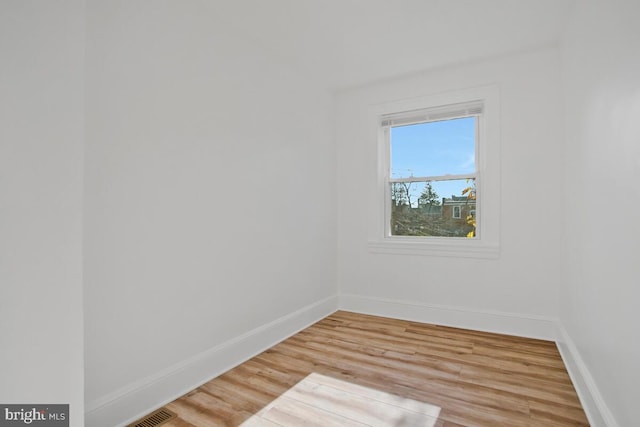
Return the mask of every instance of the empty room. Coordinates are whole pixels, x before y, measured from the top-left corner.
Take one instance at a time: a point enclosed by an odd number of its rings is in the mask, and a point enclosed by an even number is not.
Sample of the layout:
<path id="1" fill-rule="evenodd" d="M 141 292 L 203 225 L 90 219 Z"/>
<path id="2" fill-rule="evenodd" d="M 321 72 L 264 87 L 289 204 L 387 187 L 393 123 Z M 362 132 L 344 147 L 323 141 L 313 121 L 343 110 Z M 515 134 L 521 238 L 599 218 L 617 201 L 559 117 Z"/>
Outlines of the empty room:
<path id="1" fill-rule="evenodd" d="M 628 427 L 640 425 L 636 406 L 640 400 L 640 290 L 640 1 L 629 0 L 0 0 L 0 425 L 116 427 L 291 426 L 585 426 Z"/>

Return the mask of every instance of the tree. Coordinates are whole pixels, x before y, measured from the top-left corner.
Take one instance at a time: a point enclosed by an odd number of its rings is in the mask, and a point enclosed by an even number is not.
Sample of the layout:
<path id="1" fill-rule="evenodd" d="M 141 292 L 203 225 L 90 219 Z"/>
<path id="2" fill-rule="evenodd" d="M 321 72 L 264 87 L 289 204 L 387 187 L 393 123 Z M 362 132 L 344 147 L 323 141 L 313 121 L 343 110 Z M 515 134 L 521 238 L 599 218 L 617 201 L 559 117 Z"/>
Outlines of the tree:
<path id="1" fill-rule="evenodd" d="M 425 187 L 419 197 L 418 202 L 420 206 L 431 205 L 440 205 L 440 200 L 439 196 L 435 191 L 430 181 L 425 184 Z"/>
<path id="2" fill-rule="evenodd" d="M 407 203 L 409 207 L 412 207 L 411 194 L 410 190 L 413 183 L 414 182 L 404 182 L 400 183 L 404 190 L 404 194 L 406 195 Z"/>
<path id="3" fill-rule="evenodd" d="M 399 206 L 406 205 L 410 207 L 412 206 L 411 193 L 411 187 L 413 184 L 413 182 L 396 182 L 391 184 L 391 197 L 393 202 L 395 206 Z"/>
<path id="4" fill-rule="evenodd" d="M 400 183 L 395 183 L 395 182 L 391 184 L 391 196 L 392 202 L 394 206 L 399 206 L 406 205 L 407 203 L 406 188 Z"/>
<path id="5" fill-rule="evenodd" d="M 462 191 L 462 195 L 466 195 L 468 201 L 473 200 L 475 203 L 476 199 L 476 188 L 475 181 L 474 179 L 471 186 L 467 187 Z M 472 238 L 476 237 L 476 226 L 477 224 L 475 216 L 470 214 L 466 218 L 466 223 L 474 228 L 467 235 L 468 238 Z M 471 181 L 468 178 L 467 182 Z"/>

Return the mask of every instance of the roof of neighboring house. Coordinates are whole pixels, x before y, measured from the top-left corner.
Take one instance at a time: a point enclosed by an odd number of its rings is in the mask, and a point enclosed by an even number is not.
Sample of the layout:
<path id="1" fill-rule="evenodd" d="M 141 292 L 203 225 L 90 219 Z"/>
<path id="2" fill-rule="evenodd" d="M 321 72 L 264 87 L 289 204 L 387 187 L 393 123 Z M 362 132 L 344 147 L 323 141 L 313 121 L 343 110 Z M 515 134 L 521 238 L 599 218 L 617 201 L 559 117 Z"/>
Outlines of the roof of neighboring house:
<path id="1" fill-rule="evenodd" d="M 444 198 L 443 201 L 444 204 L 463 203 L 475 204 L 475 199 L 471 199 L 466 196 L 456 196 L 452 195 L 451 198 Z"/>

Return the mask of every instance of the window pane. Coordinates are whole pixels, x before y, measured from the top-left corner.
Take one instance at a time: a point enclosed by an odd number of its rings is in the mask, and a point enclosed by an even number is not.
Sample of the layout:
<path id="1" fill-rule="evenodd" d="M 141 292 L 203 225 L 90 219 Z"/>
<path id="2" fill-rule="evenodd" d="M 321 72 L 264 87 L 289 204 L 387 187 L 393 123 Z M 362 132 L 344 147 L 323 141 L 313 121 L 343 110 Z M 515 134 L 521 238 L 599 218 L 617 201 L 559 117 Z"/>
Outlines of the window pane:
<path id="1" fill-rule="evenodd" d="M 476 169 L 475 158 L 476 117 L 463 118 L 392 127 L 390 131 L 391 161 L 391 178 L 401 178 L 425 176 L 439 176 L 449 174 L 465 174 L 474 173 Z"/>
<path id="2" fill-rule="evenodd" d="M 391 235 L 400 236 L 428 236 L 451 237 L 475 237 L 476 225 L 476 203 L 475 180 L 459 180 L 405 183 L 391 183 Z"/>

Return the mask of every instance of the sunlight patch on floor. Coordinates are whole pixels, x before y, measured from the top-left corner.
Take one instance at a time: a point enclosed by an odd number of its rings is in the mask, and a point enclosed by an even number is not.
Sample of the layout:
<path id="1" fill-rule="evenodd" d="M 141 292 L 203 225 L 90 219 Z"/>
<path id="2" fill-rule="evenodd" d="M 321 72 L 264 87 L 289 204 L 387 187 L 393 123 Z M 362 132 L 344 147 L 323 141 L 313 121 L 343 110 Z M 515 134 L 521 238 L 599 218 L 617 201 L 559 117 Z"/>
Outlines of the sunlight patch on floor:
<path id="1" fill-rule="evenodd" d="M 264 408 L 243 423 L 241 427 L 304 426 L 330 427 L 363 426 L 395 427 L 406 426 L 436 427 L 441 407 L 430 404 L 398 396 L 316 373 L 311 373 Z"/>

